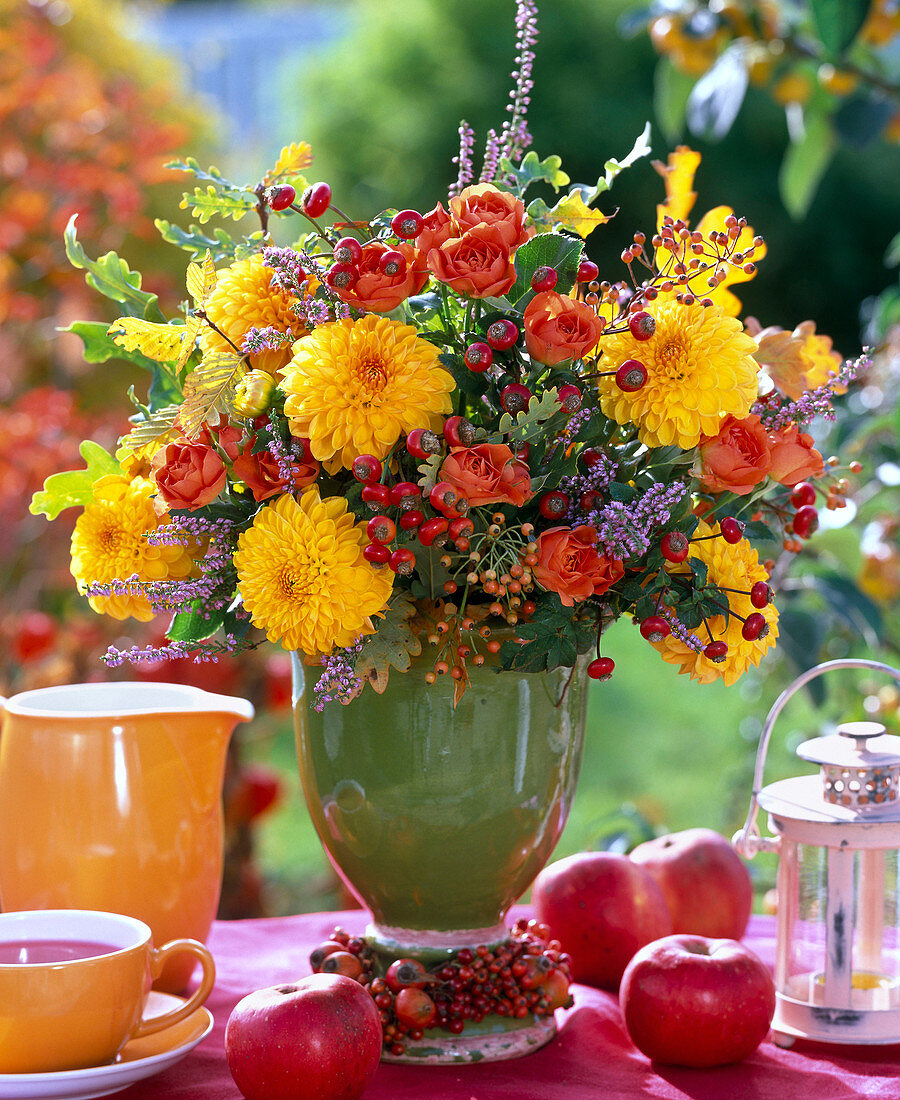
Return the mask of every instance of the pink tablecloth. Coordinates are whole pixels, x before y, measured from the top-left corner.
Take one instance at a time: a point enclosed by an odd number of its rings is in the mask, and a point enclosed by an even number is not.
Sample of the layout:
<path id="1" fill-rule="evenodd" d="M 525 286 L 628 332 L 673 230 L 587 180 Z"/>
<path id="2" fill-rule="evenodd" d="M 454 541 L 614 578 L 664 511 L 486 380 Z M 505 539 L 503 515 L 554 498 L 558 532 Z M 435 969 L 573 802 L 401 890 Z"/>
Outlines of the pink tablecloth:
<path id="1" fill-rule="evenodd" d="M 542 1050 L 515 1061 L 455 1067 L 411 1067 L 381 1064 L 364 1100 L 570 1100 L 604 1100 L 640 1096 L 672 1100 L 847 1100 L 859 1097 L 900 1100 L 900 1047 L 855 1048 L 852 1058 L 840 1048 L 782 1050 L 767 1041 L 743 1064 L 700 1071 L 653 1065 L 633 1047 L 625 1031 L 615 996 L 576 984 L 574 1009 L 559 1013 L 560 1032 L 556 1040 Z M 178 1065 L 117 1095 L 127 1100 L 240 1100 L 240 1094 L 229 1075 L 223 1052 L 224 1027 L 232 1007 L 244 995 L 257 988 L 309 974 L 308 953 L 338 923 L 351 932 L 362 931 L 367 917 L 360 910 L 274 919 L 216 923 L 209 942 L 219 969 L 217 984 L 208 1006 L 216 1019 L 213 1033 Z M 774 953 L 774 923 L 771 918 L 753 917 L 746 941 L 771 966 Z"/>

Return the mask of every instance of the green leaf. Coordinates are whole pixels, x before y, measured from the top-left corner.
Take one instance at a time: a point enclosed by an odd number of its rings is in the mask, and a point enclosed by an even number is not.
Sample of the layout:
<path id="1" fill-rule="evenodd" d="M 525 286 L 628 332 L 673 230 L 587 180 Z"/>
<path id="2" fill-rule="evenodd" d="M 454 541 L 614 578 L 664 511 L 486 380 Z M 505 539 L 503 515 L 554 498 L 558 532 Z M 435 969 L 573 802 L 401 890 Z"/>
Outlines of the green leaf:
<path id="1" fill-rule="evenodd" d="M 256 207 L 255 197 L 236 191 L 220 191 L 210 184 L 205 190 L 199 187 L 194 189 L 193 193 L 185 193 L 180 205 L 182 209 L 189 209 L 192 216 L 197 218 L 204 225 L 212 217 L 216 215 L 226 218 L 232 218 L 237 222 Z"/>
<path id="2" fill-rule="evenodd" d="M 92 322 L 76 321 L 67 327 L 58 331 L 73 333 L 81 338 L 83 345 L 83 355 L 86 362 L 93 363 L 102 363 L 112 360 L 129 361 L 151 372 L 160 365 L 137 350 L 129 351 L 116 344 L 108 334 L 109 325 L 104 322 Z"/>
<path id="3" fill-rule="evenodd" d="M 696 80 L 674 66 L 668 58 L 664 57 L 657 62 L 654 75 L 654 110 L 658 124 L 668 142 L 673 143 L 679 139 L 683 131 L 686 119 L 687 103 Z"/>
<path id="4" fill-rule="evenodd" d="M 828 52 L 833 55 L 840 55 L 852 44 L 867 17 L 871 4 L 871 0 L 809 0 L 815 26 L 819 37 Z"/>
<path id="5" fill-rule="evenodd" d="M 159 308 L 157 296 L 141 290 L 141 274 L 131 270 L 126 262 L 111 251 L 96 260 L 90 260 L 77 238 L 76 227 L 77 214 L 73 214 L 68 223 L 64 235 L 66 255 L 73 267 L 86 271 L 85 280 L 90 287 L 108 298 L 121 304 L 129 316 L 140 317 L 155 321 L 165 322 L 165 318 Z"/>
<path id="6" fill-rule="evenodd" d="M 561 157 L 552 155 L 541 161 L 534 150 L 530 150 L 523 158 L 518 167 L 506 158 L 502 158 L 500 162 L 501 173 L 515 178 L 518 194 L 522 195 L 532 183 L 541 181 L 549 184 L 558 192 L 561 186 L 566 186 L 570 181 L 569 177 L 561 168 Z"/>
<path id="7" fill-rule="evenodd" d="M 578 190 L 586 205 L 591 206 L 602 193 L 610 190 L 617 176 L 625 169 L 629 167 L 638 160 L 650 154 L 651 150 L 650 139 L 651 125 L 648 121 L 630 151 L 623 159 L 609 158 L 604 165 L 604 176 L 600 177 L 593 188 L 580 184 L 574 185 L 573 190 Z"/>
<path id="8" fill-rule="evenodd" d="M 894 101 L 879 93 L 874 95 L 870 94 L 860 94 L 844 99 L 834 114 L 832 119 L 836 135 L 842 143 L 853 149 L 864 149 L 881 137 L 885 126 L 897 108 Z"/>
<path id="9" fill-rule="evenodd" d="M 520 411 L 514 418 L 508 413 L 502 414 L 498 426 L 498 431 L 486 437 L 486 442 L 493 444 L 509 441 L 524 442 L 548 433 L 546 427 L 538 427 L 554 417 L 566 418 L 559 405 L 557 388 L 551 387 L 543 392 L 541 397 L 532 396 L 527 410 Z"/>
<path id="10" fill-rule="evenodd" d="M 698 80 L 689 94 L 686 106 L 687 123 L 693 133 L 710 141 L 719 141 L 728 133 L 740 110 L 748 85 L 748 78 L 743 45 L 735 44 L 724 51 L 709 70 Z"/>
<path id="11" fill-rule="evenodd" d="M 826 638 L 826 627 L 820 614 L 782 606 L 779 616 L 779 624 L 778 651 L 786 657 L 799 672 L 805 672 L 817 660 Z M 810 682 L 807 687 L 816 705 L 820 705 L 824 699 L 824 680 L 820 678 Z"/>
<path id="12" fill-rule="evenodd" d="M 87 440 L 80 445 L 79 451 L 86 464 L 86 469 L 52 474 L 45 481 L 43 490 L 35 493 L 29 506 L 29 511 L 36 515 L 45 514 L 49 520 L 55 519 L 60 512 L 70 507 L 83 507 L 93 499 L 93 485 L 100 478 L 109 474 L 121 474 L 121 468 L 117 460 L 95 442 Z"/>
<path id="13" fill-rule="evenodd" d="M 558 293 L 567 294 L 575 284 L 578 268 L 583 258 L 583 243 L 580 239 L 557 233 L 539 233 L 517 250 L 515 258 L 516 282 L 506 296 L 515 308 L 523 309 L 535 294 L 530 285 L 534 271 L 543 266 L 551 267 L 557 271 L 558 281 L 555 288 Z"/>
<path id="14" fill-rule="evenodd" d="M 837 143 L 828 117 L 821 113 L 808 112 L 805 122 L 805 132 L 800 141 L 789 146 L 782 162 L 779 174 L 779 191 L 784 205 L 793 218 L 799 220 L 806 214 L 819 183 L 833 155 Z"/>
<path id="15" fill-rule="evenodd" d="M 215 166 L 211 166 L 207 169 L 202 169 L 196 158 L 190 156 L 185 159 L 176 158 L 163 166 L 168 169 L 179 170 L 192 174 L 195 178 L 213 183 L 218 187 L 231 190 L 240 190 L 240 186 L 227 180 Z"/>
<path id="16" fill-rule="evenodd" d="M 216 633 L 224 624 L 226 616 L 226 609 L 211 610 L 206 602 L 196 601 L 190 610 L 176 613 L 167 631 L 167 637 L 173 641 L 188 643 L 194 643 L 206 640 Z"/>
<path id="17" fill-rule="evenodd" d="M 564 607 L 556 593 L 544 593 L 536 601 L 536 609 L 529 622 L 517 626 L 518 637 L 525 639 L 524 644 L 510 641 L 502 644 L 499 655 L 503 668 L 529 672 L 535 672 L 558 667 L 572 667 L 579 653 L 587 652 L 594 644 L 596 637 L 596 619 L 590 616 L 575 619 L 571 608 Z"/>
<path id="18" fill-rule="evenodd" d="M 866 595 L 861 591 L 851 579 L 835 572 L 811 576 L 808 582 L 812 588 L 822 595 L 830 609 L 849 626 L 859 632 L 868 646 L 875 648 L 881 643 L 883 631 L 883 618 L 879 607 Z"/>
<path id="19" fill-rule="evenodd" d="M 236 243 L 223 227 L 216 227 L 212 229 L 213 236 L 206 236 L 197 225 L 190 225 L 187 230 L 162 219 L 156 219 L 154 224 L 165 241 L 190 252 L 192 261 L 201 261 L 209 249 L 215 264 L 225 261 L 232 262 L 237 247 Z"/>
<path id="20" fill-rule="evenodd" d="M 383 693 L 387 685 L 390 667 L 404 673 L 410 668 L 411 658 L 420 654 L 422 650 L 420 638 L 410 628 L 410 621 L 416 613 L 415 603 L 410 593 L 395 589 L 382 616 L 376 620 L 377 631 L 366 638 L 355 665 L 355 676 L 370 683 L 376 692 Z"/>

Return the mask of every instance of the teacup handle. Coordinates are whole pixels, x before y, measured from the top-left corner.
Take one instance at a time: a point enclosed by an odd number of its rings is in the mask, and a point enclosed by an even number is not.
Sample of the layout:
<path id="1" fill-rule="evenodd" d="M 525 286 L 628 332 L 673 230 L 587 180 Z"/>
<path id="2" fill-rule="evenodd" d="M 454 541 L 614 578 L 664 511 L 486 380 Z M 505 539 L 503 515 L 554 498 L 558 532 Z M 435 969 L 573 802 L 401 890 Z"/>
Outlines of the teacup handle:
<path id="1" fill-rule="evenodd" d="M 156 1033 L 185 1019 L 200 1007 L 209 997 L 215 982 L 215 966 L 212 955 L 204 945 L 194 939 L 176 939 L 168 942 L 157 949 L 150 948 L 150 968 L 152 979 L 157 978 L 169 956 L 186 951 L 196 955 L 202 965 L 202 978 L 199 986 L 184 1004 L 150 1020 L 142 1020 L 130 1038 L 135 1039 Z"/>

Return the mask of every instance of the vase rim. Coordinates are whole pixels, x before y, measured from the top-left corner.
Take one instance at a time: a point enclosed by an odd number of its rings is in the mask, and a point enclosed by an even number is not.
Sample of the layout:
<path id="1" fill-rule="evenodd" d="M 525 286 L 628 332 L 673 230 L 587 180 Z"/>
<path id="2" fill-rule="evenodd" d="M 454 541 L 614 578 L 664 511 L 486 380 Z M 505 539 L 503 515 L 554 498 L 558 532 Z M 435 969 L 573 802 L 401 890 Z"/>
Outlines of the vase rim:
<path id="1" fill-rule="evenodd" d="M 0 701 L 6 712 L 20 716 L 63 719 L 132 716 L 169 713 L 200 712 L 227 713 L 243 720 L 250 720 L 254 714 L 253 704 L 243 698 L 212 693 L 191 685 L 134 681 L 115 681 L 53 686 L 27 690 Z"/>

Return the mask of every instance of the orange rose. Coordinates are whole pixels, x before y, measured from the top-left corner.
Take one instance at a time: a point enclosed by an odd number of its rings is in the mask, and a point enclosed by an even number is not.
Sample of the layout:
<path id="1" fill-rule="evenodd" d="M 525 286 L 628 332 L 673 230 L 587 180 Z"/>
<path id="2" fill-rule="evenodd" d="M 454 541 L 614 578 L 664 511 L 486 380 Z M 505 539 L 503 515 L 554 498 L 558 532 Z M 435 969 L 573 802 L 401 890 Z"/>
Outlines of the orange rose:
<path id="1" fill-rule="evenodd" d="M 492 225 L 497 228 L 511 253 L 527 241 L 531 235 L 525 226 L 525 204 L 509 192 L 502 191 L 490 184 L 480 184 L 467 187 L 457 196 L 450 200 L 450 209 L 461 234 L 479 225 Z"/>
<path id="2" fill-rule="evenodd" d="M 407 298 L 420 292 L 427 281 L 428 273 L 422 261 L 422 254 L 409 243 L 400 242 L 394 248 L 406 258 L 406 267 L 402 274 L 388 275 L 379 269 L 379 260 L 385 252 L 392 250 L 390 246 L 381 241 L 372 241 L 363 246 L 361 259 L 357 265 L 359 276 L 357 282 L 350 288 L 337 291 L 342 300 L 359 309 L 382 313 L 391 311 Z"/>
<path id="3" fill-rule="evenodd" d="M 769 437 L 758 416 L 753 414 L 741 419 L 730 415 L 724 420 L 717 436 L 704 439 L 699 448 L 699 479 L 711 492 L 731 492 L 737 495 L 748 495 L 769 473 L 771 462 Z"/>
<path id="4" fill-rule="evenodd" d="M 191 442 L 183 440 L 170 443 L 156 452 L 151 463 L 151 477 L 155 480 L 160 496 L 168 508 L 194 510 L 202 507 L 216 498 L 226 483 L 226 469 L 222 459 L 216 450 L 202 442 Z"/>
<path id="5" fill-rule="evenodd" d="M 789 487 L 807 479 L 822 474 L 824 467 L 822 456 L 813 446 L 813 439 L 810 435 L 800 432 L 795 424 L 787 428 L 769 432 L 771 459 L 770 476 L 775 480 Z"/>
<path id="6" fill-rule="evenodd" d="M 527 349 L 533 359 L 550 366 L 581 357 L 596 345 L 602 332 L 602 325 L 597 315 L 590 306 L 553 291 L 536 294 L 524 311 L 525 340 Z"/>
<path id="7" fill-rule="evenodd" d="M 620 560 L 607 558 L 596 550 L 597 532 L 592 526 L 582 525 L 574 528 L 558 527 L 547 530 L 538 537 L 538 562 L 533 568 L 534 580 L 544 588 L 559 594 L 563 606 L 572 607 L 575 601 L 581 602 L 590 596 L 602 594 L 624 575 L 624 565 Z"/>
<path id="8" fill-rule="evenodd" d="M 474 446 L 453 448 L 441 466 L 440 477 L 451 484 L 458 492 L 465 496 L 471 506 L 508 503 L 520 506 L 532 497 L 530 471 L 525 463 L 517 459 L 511 449 L 506 444 L 479 444 Z"/>
<path id="9" fill-rule="evenodd" d="M 474 298 L 481 298 L 504 295 L 512 286 L 516 277 L 507 245 L 499 228 L 489 225 L 480 225 L 465 232 L 462 237 L 450 238 L 438 247 L 430 250 L 427 259 L 428 266 L 438 280 L 449 285 L 455 292 Z"/>
<path id="10" fill-rule="evenodd" d="M 254 454 L 255 435 L 245 445 L 233 462 L 234 475 L 247 485 L 256 501 L 263 501 L 274 495 L 283 491 L 288 487 L 288 480 L 283 477 L 278 463 L 268 450 L 262 450 Z M 301 461 L 293 460 L 293 475 L 291 491 L 304 488 L 316 480 L 321 466 L 311 455 L 308 440 L 302 440 L 304 447 L 304 457 Z"/>
<path id="11" fill-rule="evenodd" d="M 431 211 L 424 215 L 425 224 L 423 230 L 415 239 L 415 246 L 424 256 L 431 250 L 438 247 L 455 234 L 454 227 L 450 217 L 440 201 Z"/>

